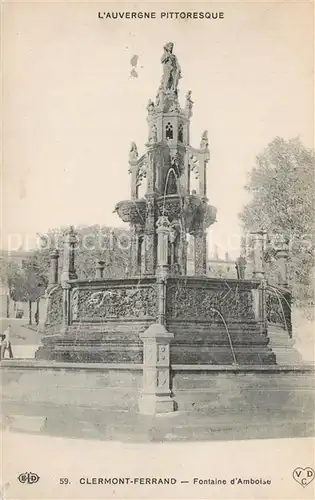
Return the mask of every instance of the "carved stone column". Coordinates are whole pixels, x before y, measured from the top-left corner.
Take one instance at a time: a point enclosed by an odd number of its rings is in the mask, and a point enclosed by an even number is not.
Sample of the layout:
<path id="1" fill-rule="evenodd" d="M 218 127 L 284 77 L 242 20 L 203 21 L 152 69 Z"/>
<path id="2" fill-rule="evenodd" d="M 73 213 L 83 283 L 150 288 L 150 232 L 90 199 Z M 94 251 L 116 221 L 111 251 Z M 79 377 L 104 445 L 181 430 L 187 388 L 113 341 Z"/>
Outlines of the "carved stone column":
<path id="1" fill-rule="evenodd" d="M 67 329 L 67 327 L 70 323 L 71 319 L 70 312 L 70 306 L 71 294 L 70 296 L 71 290 L 71 285 L 66 282 L 62 282 L 63 296 L 63 325 L 61 329 L 61 333 L 66 333 Z"/>
<path id="2" fill-rule="evenodd" d="M 58 270 L 59 256 L 59 252 L 56 248 L 50 252 L 50 261 L 49 282 L 49 286 L 55 285 L 58 284 Z"/>
<path id="3" fill-rule="evenodd" d="M 140 334 L 140 338 L 143 343 L 143 383 L 142 394 L 139 401 L 139 411 L 144 414 L 153 415 L 160 413 L 174 412 L 174 402 L 171 396 L 170 381 L 170 343 L 173 338 L 173 334 L 168 332 L 162 324 L 153 324 L 147 330 Z"/>
<path id="4" fill-rule="evenodd" d="M 75 247 L 77 243 L 77 236 L 72 225 L 68 230 L 65 235 L 64 243 L 63 260 L 63 268 L 61 278 L 61 285 L 63 289 L 63 328 L 60 332 L 65 333 L 68 326 L 70 322 L 70 286 L 67 282 L 72 279 L 77 279 L 77 275 L 75 269 Z"/>
<path id="5" fill-rule="evenodd" d="M 157 247 L 157 267 L 159 271 L 159 275 L 163 269 L 167 275 L 168 263 L 168 253 L 170 233 L 170 223 L 167 216 L 160 216 L 156 223 L 157 229 L 156 231 L 158 236 Z"/>
<path id="6" fill-rule="evenodd" d="M 195 275 L 205 275 L 207 272 L 207 234 L 202 228 L 194 232 L 194 261 Z"/>
<path id="7" fill-rule="evenodd" d="M 281 249 L 277 250 L 276 259 L 277 257 L 278 271 L 278 284 L 281 286 L 287 287 L 288 285 L 288 261 L 289 255 L 288 248 L 285 244 Z"/>
<path id="8" fill-rule="evenodd" d="M 254 256 L 253 279 L 264 279 L 265 275 L 264 266 L 264 235 L 267 234 L 263 231 L 258 231 L 260 232 L 252 233 L 253 248 Z"/>
<path id="9" fill-rule="evenodd" d="M 129 269 L 129 277 L 134 277 L 140 275 L 141 271 L 141 265 L 139 253 L 140 252 L 139 243 L 139 236 L 142 230 L 136 225 L 130 223 L 131 233 L 131 244 L 130 248 Z"/>
<path id="10" fill-rule="evenodd" d="M 137 182 L 138 170 L 138 150 L 136 144 L 132 141 L 129 153 L 129 172 L 131 175 L 131 199 L 137 199 L 138 197 L 138 186 Z"/>
<path id="11" fill-rule="evenodd" d="M 199 160 L 199 194 L 202 198 L 207 196 L 207 180 L 206 175 L 207 163 L 209 159 L 209 157 L 207 153 L 200 155 Z"/>
<path id="12" fill-rule="evenodd" d="M 77 275 L 75 269 L 75 247 L 77 242 L 77 238 L 73 226 L 71 226 L 65 235 L 64 245 L 63 260 L 63 269 L 61 278 L 61 282 L 63 283 L 69 280 L 73 279 L 77 279 Z"/>
<path id="13" fill-rule="evenodd" d="M 187 248 L 188 244 L 186 238 L 186 233 L 185 233 L 181 231 L 179 237 L 178 255 L 178 259 L 180 274 L 182 275 L 186 275 L 187 273 Z"/>
<path id="14" fill-rule="evenodd" d="M 165 324 L 166 293 L 166 280 L 169 272 L 168 265 L 169 238 L 170 236 L 170 222 L 166 216 L 160 216 L 156 224 L 157 226 L 157 266 L 156 273 L 157 277 L 158 297 L 158 315 L 157 320 L 159 324 Z"/>
<path id="15" fill-rule="evenodd" d="M 155 220 L 155 194 L 151 195 L 146 195 L 147 203 L 146 218 L 144 236 L 144 243 L 145 247 L 144 256 L 144 273 L 148 275 L 154 275 L 156 266 L 156 243 Z"/>

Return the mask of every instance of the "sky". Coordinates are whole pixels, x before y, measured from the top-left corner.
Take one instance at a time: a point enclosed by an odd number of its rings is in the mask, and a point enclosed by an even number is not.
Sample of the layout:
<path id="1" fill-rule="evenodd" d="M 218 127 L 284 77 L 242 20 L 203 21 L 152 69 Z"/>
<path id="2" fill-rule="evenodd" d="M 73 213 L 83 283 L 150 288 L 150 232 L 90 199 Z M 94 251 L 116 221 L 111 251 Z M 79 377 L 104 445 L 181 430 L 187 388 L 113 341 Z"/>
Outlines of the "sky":
<path id="1" fill-rule="evenodd" d="M 191 145 L 198 148 L 202 131 L 208 130 L 211 157 L 208 167 L 208 201 L 218 209 L 217 220 L 210 233 L 210 248 L 217 245 L 222 253 L 238 254 L 240 230 L 237 215 L 248 198 L 243 188 L 256 157 L 277 135 L 288 139 L 299 136 L 306 146 L 313 147 L 313 8 L 310 2 L 281 2 L 159 3 L 107 3 L 23 2 L 2 4 L 3 136 L 2 167 L 2 248 L 29 247 L 35 243 L 35 234 L 51 228 L 71 224 L 103 224 L 127 227 L 113 212 L 116 202 L 130 197 L 130 178 L 128 174 L 128 154 L 131 141 L 136 141 L 140 153 L 144 152 L 147 139 L 146 107 L 149 97 L 154 100 L 162 72 L 160 60 L 165 42 L 174 41 L 174 50 L 182 69 L 179 91 L 180 102 L 184 102 L 186 92 L 191 89 L 194 105 L 191 126 Z M 224 12 L 224 20 L 128 20 L 98 19 L 98 11 L 137 11 L 156 11 L 158 18 L 161 10 L 174 11 Z M 130 60 L 136 53 L 138 57 L 137 78 L 132 76 Z"/>

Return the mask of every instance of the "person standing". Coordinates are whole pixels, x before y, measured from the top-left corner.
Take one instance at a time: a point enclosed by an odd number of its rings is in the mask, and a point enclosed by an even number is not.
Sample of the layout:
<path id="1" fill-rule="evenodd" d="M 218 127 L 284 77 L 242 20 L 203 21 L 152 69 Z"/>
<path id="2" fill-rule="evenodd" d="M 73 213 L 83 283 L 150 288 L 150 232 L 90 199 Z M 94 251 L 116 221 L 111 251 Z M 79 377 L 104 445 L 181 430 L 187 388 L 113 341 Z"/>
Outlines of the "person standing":
<path id="1" fill-rule="evenodd" d="M 6 350 L 8 350 L 10 359 L 11 358 L 13 358 L 13 354 L 12 349 L 10 338 L 11 330 L 11 325 L 8 325 L 7 329 L 5 330 L 1 336 L 1 345 L 0 360 L 4 359 Z"/>

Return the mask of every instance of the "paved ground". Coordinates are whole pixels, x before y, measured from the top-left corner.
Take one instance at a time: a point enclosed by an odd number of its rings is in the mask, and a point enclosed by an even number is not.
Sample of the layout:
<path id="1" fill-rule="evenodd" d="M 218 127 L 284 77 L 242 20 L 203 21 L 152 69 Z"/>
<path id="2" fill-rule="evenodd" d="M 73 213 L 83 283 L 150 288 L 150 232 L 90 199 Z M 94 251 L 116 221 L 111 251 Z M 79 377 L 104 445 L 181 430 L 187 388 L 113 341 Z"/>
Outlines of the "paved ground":
<path id="1" fill-rule="evenodd" d="M 9 324 L 11 325 L 11 339 L 12 347 L 14 358 L 34 358 L 35 352 L 38 348 L 41 343 L 42 332 L 43 326 L 41 325 L 38 326 L 34 325 L 30 326 L 26 324 L 25 319 L 2 318 L 0 319 L 1 325 L 1 333 L 6 329 Z M 8 353 L 6 351 L 6 357 L 8 357 Z"/>

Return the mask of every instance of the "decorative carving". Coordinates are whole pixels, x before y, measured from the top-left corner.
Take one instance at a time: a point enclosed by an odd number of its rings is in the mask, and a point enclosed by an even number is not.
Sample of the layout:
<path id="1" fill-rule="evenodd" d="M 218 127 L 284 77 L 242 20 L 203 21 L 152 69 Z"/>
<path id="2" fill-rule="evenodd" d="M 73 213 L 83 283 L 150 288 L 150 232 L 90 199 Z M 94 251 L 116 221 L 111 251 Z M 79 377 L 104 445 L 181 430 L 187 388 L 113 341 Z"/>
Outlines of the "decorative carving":
<path id="1" fill-rule="evenodd" d="M 166 229 L 169 230 L 170 224 L 169 220 L 167 216 L 162 215 L 162 216 L 159 217 L 156 223 L 157 229 L 162 230 L 162 229 Z"/>
<path id="2" fill-rule="evenodd" d="M 149 99 L 147 107 L 148 114 L 150 115 L 154 113 L 155 109 L 153 101 L 150 99 Z"/>
<path id="3" fill-rule="evenodd" d="M 200 287 L 174 286 L 167 289 L 167 318 L 178 318 L 191 321 L 206 320 L 214 322 L 221 322 L 220 313 L 226 322 L 232 319 L 241 320 L 255 320 L 252 295 L 250 290 L 238 290 L 238 288 L 231 288 L 228 292 L 224 289 L 220 290 L 202 288 Z"/>
<path id="4" fill-rule="evenodd" d="M 63 268 L 61 278 L 61 283 L 65 283 L 69 280 L 78 278 L 75 269 L 75 251 L 78 241 L 77 235 L 73 226 L 70 226 L 65 233 L 64 240 L 63 263 Z"/>
<path id="5" fill-rule="evenodd" d="M 162 56 L 161 61 L 163 65 L 163 74 L 161 82 L 164 90 L 170 90 L 177 93 L 178 82 L 181 77 L 181 69 L 176 56 L 173 53 L 173 49 L 174 45 L 171 41 L 164 46 L 164 52 Z"/>
<path id="6" fill-rule="evenodd" d="M 155 213 L 154 206 L 154 196 L 146 196 L 146 204 L 147 202 L 146 210 L 146 214 L 147 218 L 154 218 L 154 211 Z"/>
<path id="7" fill-rule="evenodd" d="M 71 303 L 71 317 L 73 321 L 77 321 L 79 316 L 78 305 L 79 292 L 78 288 L 74 288 L 71 292 L 70 305 Z"/>
<path id="8" fill-rule="evenodd" d="M 192 115 L 192 108 L 194 103 L 193 102 L 191 98 L 191 91 L 190 89 L 186 95 L 185 112 L 189 119 Z"/>
<path id="9" fill-rule="evenodd" d="M 159 369 L 157 373 L 157 386 L 161 388 L 167 386 L 169 382 L 169 368 L 163 370 Z"/>
<path id="10" fill-rule="evenodd" d="M 170 152 L 171 164 L 172 167 L 174 168 L 177 175 L 180 175 L 181 157 L 177 150 Z"/>
<path id="11" fill-rule="evenodd" d="M 164 92 L 163 85 L 162 83 L 159 87 L 156 97 L 155 106 L 156 109 L 163 109 L 164 103 Z"/>
<path id="12" fill-rule="evenodd" d="M 124 222 L 128 222 L 134 224 L 138 224 L 143 225 L 145 221 L 146 209 L 146 201 L 142 199 L 140 200 L 128 200 L 122 201 L 116 204 L 115 211 Z"/>
<path id="13" fill-rule="evenodd" d="M 167 345 L 158 345 L 157 360 L 160 363 L 166 362 L 168 360 L 169 350 L 169 346 Z"/>
<path id="14" fill-rule="evenodd" d="M 154 287 L 149 287 L 106 289 L 96 291 L 80 289 L 78 293 L 78 313 L 80 318 L 99 318 L 108 319 L 115 318 L 119 319 L 124 318 L 155 318 L 157 311 L 157 304 L 156 291 Z"/>
<path id="15" fill-rule="evenodd" d="M 150 145 L 151 144 L 153 144 L 157 143 L 158 139 L 157 134 L 157 129 L 156 125 L 153 125 L 151 129 L 149 140 Z"/>
<path id="16" fill-rule="evenodd" d="M 170 112 L 174 112 L 178 113 L 181 112 L 181 109 L 177 98 L 175 98 L 171 105 L 169 109 Z"/>
<path id="17" fill-rule="evenodd" d="M 203 228 L 207 228 L 211 225 L 216 221 L 217 208 L 208 204 L 204 199 L 203 201 Z"/>
<path id="18" fill-rule="evenodd" d="M 63 292 L 61 287 L 57 287 L 51 291 L 48 298 L 48 302 L 46 322 L 47 325 L 51 326 L 55 324 L 62 324 L 63 298 Z"/>
<path id="19" fill-rule="evenodd" d="M 129 156 L 129 161 L 131 161 L 132 162 L 137 160 L 138 158 L 138 151 L 137 146 L 135 142 L 132 142 L 130 147 Z"/>
<path id="20" fill-rule="evenodd" d="M 208 149 L 209 144 L 208 139 L 208 132 L 209 131 L 205 130 L 202 135 L 201 138 L 200 149 Z"/>
<path id="21" fill-rule="evenodd" d="M 198 159 L 193 155 L 192 154 L 189 158 L 189 165 L 190 171 L 194 173 L 195 175 L 195 179 L 198 179 L 199 177 L 199 171 L 200 167 Z"/>
<path id="22" fill-rule="evenodd" d="M 172 197 L 170 198 L 166 197 L 165 200 L 161 198 L 157 201 L 159 211 L 160 215 L 167 215 L 169 219 L 170 223 L 171 222 L 175 219 L 179 219 L 179 218 L 181 214 L 181 201 L 180 197 Z"/>
<path id="23" fill-rule="evenodd" d="M 185 218 L 187 231 L 192 234 L 193 233 L 208 227 L 215 222 L 216 218 L 216 208 L 208 204 L 205 198 L 202 198 L 195 194 L 184 197 L 184 202 L 183 211 Z"/>
<path id="24" fill-rule="evenodd" d="M 247 263 L 245 257 L 241 256 L 237 258 L 235 265 L 237 273 L 237 278 L 241 280 L 245 279 L 245 275 L 246 267 Z"/>
<path id="25" fill-rule="evenodd" d="M 137 172 L 136 181 L 136 185 L 137 187 L 141 185 L 144 178 L 146 178 L 147 172 L 147 159 L 145 156 L 145 159 L 139 164 Z"/>

